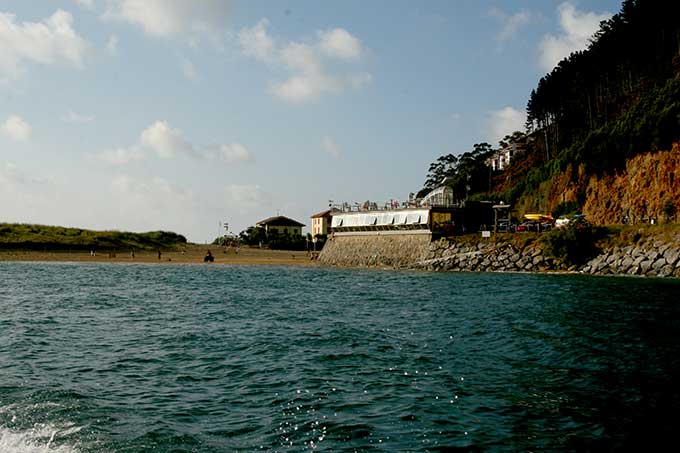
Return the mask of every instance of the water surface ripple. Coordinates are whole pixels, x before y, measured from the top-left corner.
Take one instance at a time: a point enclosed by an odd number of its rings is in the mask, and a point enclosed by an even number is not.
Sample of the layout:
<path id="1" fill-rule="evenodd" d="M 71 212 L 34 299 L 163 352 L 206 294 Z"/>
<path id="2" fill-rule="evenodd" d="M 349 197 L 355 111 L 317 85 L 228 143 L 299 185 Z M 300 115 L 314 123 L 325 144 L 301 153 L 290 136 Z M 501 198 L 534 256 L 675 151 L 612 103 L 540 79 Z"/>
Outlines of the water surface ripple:
<path id="1" fill-rule="evenodd" d="M 680 376 L 680 285 L 678 281 L 555 275 L 437 274 L 308 268 L 40 263 L 0 263 L 0 450 L 35 452 L 295 451 L 616 450 L 657 445 L 674 438 L 680 395 L 676 385 Z"/>

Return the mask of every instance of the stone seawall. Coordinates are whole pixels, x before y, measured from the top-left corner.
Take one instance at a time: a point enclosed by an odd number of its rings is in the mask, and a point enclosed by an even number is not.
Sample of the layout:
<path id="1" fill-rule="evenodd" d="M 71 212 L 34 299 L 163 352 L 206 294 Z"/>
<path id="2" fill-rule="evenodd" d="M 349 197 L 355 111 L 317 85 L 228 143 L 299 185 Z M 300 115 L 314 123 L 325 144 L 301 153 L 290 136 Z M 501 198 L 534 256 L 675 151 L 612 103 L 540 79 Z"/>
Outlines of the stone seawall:
<path id="1" fill-rule="evenodd" d="M 661 277 L 680 277 L 680 247 L 676 244 L 657 241 L 641 246 L 635 246 L 617 247 L 607 251 L 598 256 L 580 270 L 585 273 L 598 274 L 633 275 Z"/>
<path id="2" fill-rule="evenodd" d="M 383 267 L 402 268 L 409 267 L 427 258 L 431 238 L 429 234 L 395 234 L 391 235 L 365 235 L 335 236 L 327 241 L 319 257 L 319 262 L 330 265 L 358 267 Z"/>
<path id="3" fill-rule="evenodd" d="M 528 272 L 558 270 L 569 270 L 558 262 L 544 256 L 539 246 L 535 244 L 524 246 L 519 246 L 508 241 L 501 240 L 459 243 L 446 240 L 433 241 L 428 248 L 428 256 L 425 260 L 415 263 L 410 267 L 428 270 L 441 271 L 471 271 Z"/>
<path id="4" fill-rule="evenodd" d="M 680 240 L 676 238 L 668 241 L 650 239 L 639 244 L 622 247 L 618 246 L 602 250 L 600 254 L 582 266 L 568 265 L 557 259 L 545 256 L 540 244 L 534 242 L 522 247 L 509 241 L 498 240 L 473 244 L 464 244 L 442 240 L 432 242 L 428 248 L 428 258 L 413 264 L 411 268 L 440 271 L 476 271 L 521 272 L 564 272 L 568 271 L 604 275 L 631 275 L 655 277 L 673 277 L 680 278 Z"/>
<path id="5" fill-rule="evenodd" d="M 417 269 L 433 271 L 512 272 L 576 272 L 605 275 L 626 275 L 680 278 L 680 237 L 660 239 L 649 238 L 634 245 L 604 248 L 598 256 L 581 266 L 569 265 L 556 258 L 545 256 L 538 241 L 519 241 L 497 237 L 492 240 L 462 241 L 444 239 L 431 241 L 429 235 L 394 235 L 390 236 L 353 236 L 337 237 L 327 243 L 318 259 L 323 264 L 357 267 L 384 267 Z"/>

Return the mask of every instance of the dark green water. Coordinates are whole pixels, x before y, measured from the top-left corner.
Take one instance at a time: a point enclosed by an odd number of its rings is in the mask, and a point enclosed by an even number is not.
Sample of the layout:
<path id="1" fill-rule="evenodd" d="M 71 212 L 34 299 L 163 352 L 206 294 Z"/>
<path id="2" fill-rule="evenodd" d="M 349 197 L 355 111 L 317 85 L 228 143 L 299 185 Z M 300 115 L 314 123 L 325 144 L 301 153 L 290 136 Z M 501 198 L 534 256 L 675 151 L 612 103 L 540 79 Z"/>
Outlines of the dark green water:
<path id="1" fill-rule="evenodd" d="M 38 452 L 247 451 L 447 451 L 456 450 L 541 451 L 625 450 L 635 447 L 654 447 L 676 437 L 680 396 L 680 281 L 545 275 L 441 274 L 269 267 L 0 263 L 0 451 Z"/>

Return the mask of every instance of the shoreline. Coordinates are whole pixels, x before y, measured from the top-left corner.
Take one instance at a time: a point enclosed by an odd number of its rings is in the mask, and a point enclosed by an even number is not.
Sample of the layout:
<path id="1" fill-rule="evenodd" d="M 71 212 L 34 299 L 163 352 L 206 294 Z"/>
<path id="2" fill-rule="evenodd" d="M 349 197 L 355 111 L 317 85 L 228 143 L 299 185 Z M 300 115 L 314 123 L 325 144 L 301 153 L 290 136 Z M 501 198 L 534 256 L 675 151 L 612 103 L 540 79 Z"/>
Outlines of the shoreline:
<path id="1" fill-rule="evenodd" d="M 195 245 L 191 244 L 180 250 L 161 251 L 160 260 L 156 251 L 135 251 L 133 256 L 131 251 L 115 252 L 98 252 L 93 256 L 88 251 L 44 251 L 22 250 L 0 250 L 0 262 L 62 262 L 85 263 L 123 263 L 164 264 L 168 265 L 179 264 L 234 265 L 311 266 L 317 266 L 319 262 L 310 259 L 310 255 L 305 251 L 264 250 L 259 249 L 241 248 L 238 253 L 233 249 L 221 247 Z M 203 259 L 208 249 L 214 257 L 214 262 L 204 263 Z"/>
<path id="2" fill-rule="evenodd" d="M 433 241 L 422 235 L 363 235 L 335 237 L 327 243 L 319 259 L 322 264 L 341 267 L 378 268 L 399 268 L 440 272 L 516 272 L 536 274 L 551 273 L 568 273 L 596 275 L 619 275 L 673 278 L 680 279 L 680 230 L 675 226 L 661 228 L 643 229 L 639 228 L 621 229 L 601 238 L 587 238 L 593 243 L 575 244 L 573 240 L 567 245 L 575 247 L 583 247 L 589 254 L 570 260 L 555 255 L 538 233 L 517 235 L 499 234 L 487 239 L 476 236 L 441 238 Z"/>

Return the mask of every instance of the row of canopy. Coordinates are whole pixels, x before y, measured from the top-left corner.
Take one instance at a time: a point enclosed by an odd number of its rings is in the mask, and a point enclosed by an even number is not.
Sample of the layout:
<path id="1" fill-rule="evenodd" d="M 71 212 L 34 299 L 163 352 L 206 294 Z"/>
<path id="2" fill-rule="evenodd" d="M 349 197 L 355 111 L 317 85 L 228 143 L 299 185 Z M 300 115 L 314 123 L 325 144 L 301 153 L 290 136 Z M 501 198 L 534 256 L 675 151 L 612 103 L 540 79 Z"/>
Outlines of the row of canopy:
<path id="1" fill-rule="evenodd" d="M 351 214 L 341 214 L 332 216 L 331 228 L 346 227 L 380 226 L 399 225 L 428 224 L 429 210 L 417 210 L 418 211 L 376 213 L 364 214 L 355 213 Z"/>

